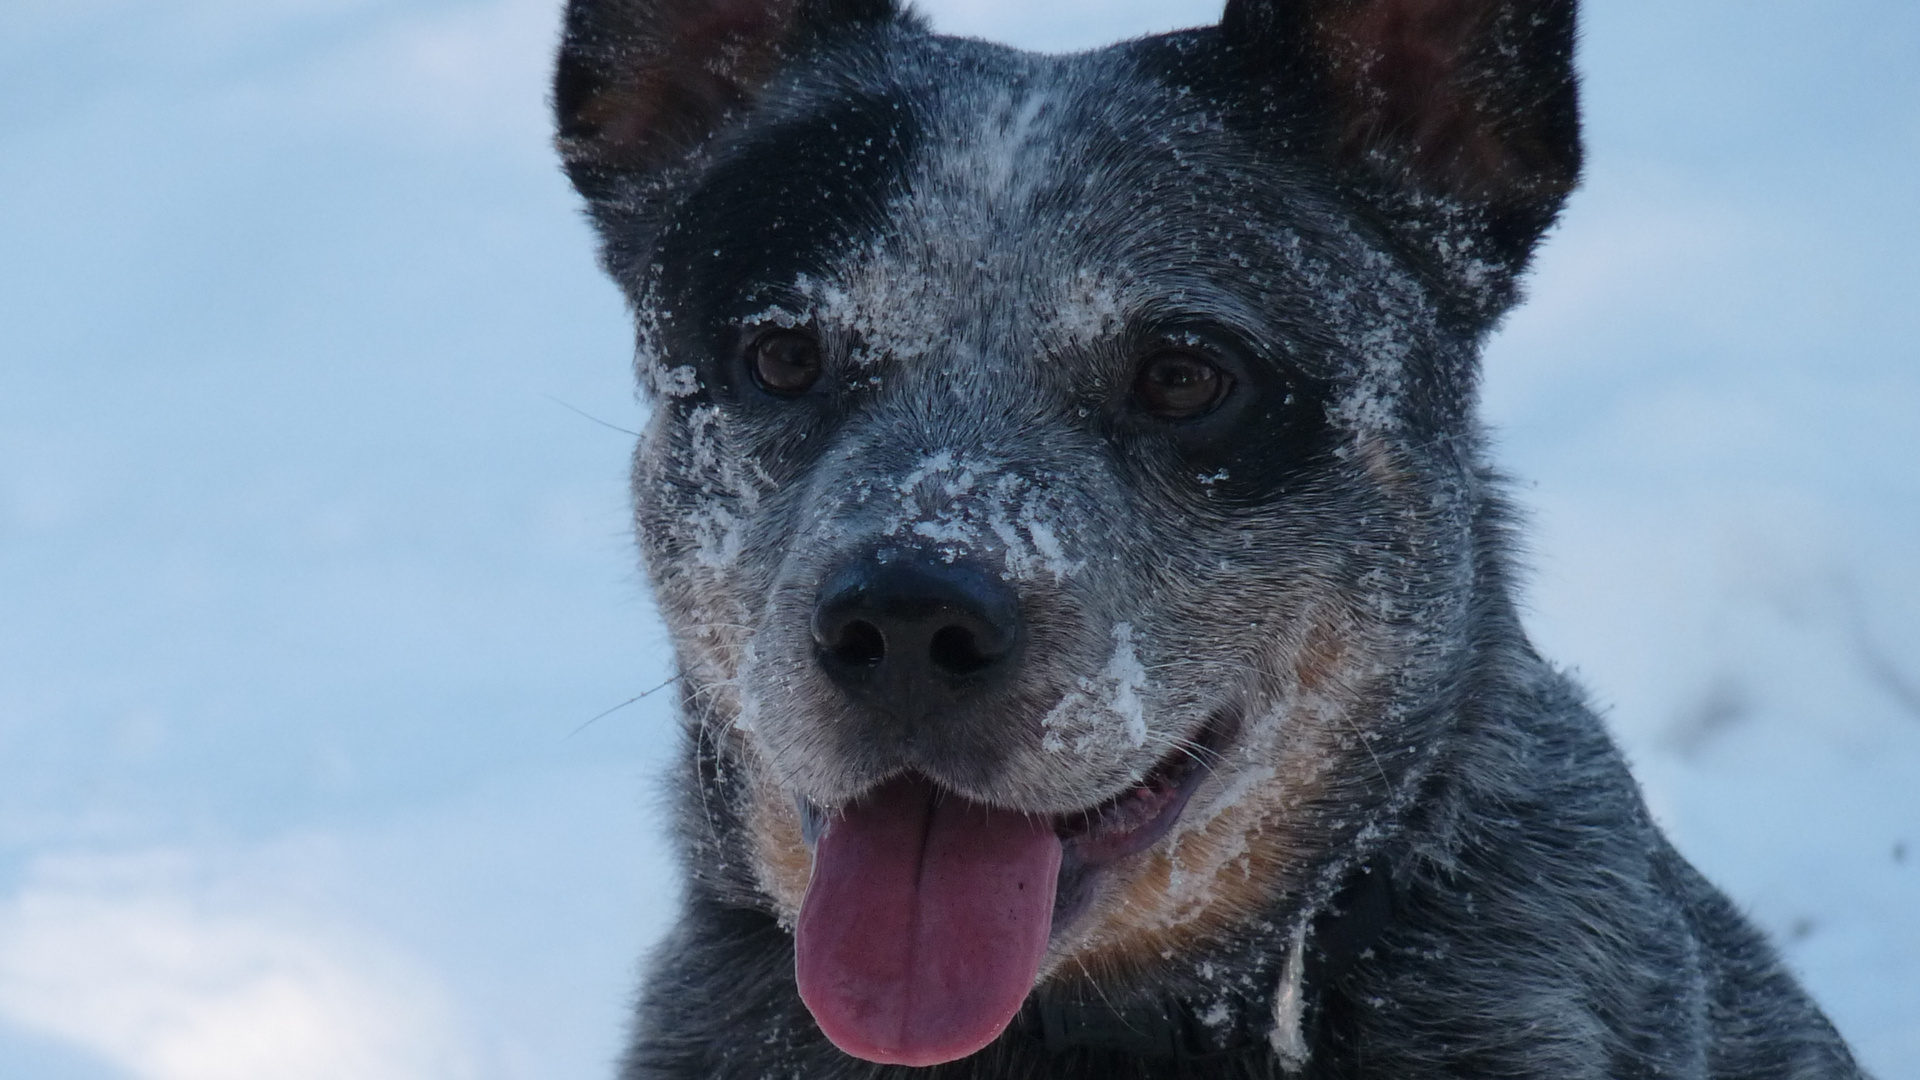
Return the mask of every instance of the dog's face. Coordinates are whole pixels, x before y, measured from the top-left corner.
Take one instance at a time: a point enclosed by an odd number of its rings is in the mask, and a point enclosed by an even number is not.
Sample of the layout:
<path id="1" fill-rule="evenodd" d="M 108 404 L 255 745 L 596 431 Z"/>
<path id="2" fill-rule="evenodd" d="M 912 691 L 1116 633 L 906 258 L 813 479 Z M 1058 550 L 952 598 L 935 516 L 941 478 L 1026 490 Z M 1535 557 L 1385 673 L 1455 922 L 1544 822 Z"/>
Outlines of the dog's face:
<path id="1" fill-rule="evenodd" d="M 1407 703 L 1446 697 L 1473 588 L 1477 480 L 1472 412 L 1474 351 L 1577 171 L 1564 4 L 1460 0 L 1234 6 L 1225 26 L 1058 59 L 932 36 L 864 5 L 739 3 L 574 5 L 559 87 L 564 149 L 606 235 L 608 263 L 639 312 L 642 375 L 656 403 L 634 470 L 642 549 L 679 652 L 692 717 L 725 746 L 762 891 L 791 920 L 808 890 L 810 835 L 902 776 L 945 797 L 1050 823 L 1064 851 L 1044 968 L 1137 969 L 1300 888 L 1330 850 L 1411 783 L 1441 734 Z M 1490 78 L 1488 49 L 1519 43 L 1542 59 Z"/>
<path id="2" fill-rule="evenodd" d="M 1214 773 L 1182 820 L 1197 825 L 1256 769 L 1309 770 L 1262 745 L 1318 709 L 1350 740 L 1386 671 L 1404 677 L 1407 635 L 1360 584 L 1367 577 L 1419 591 L 1422 606 L 1451 604 L 1465 558 L 1461 448 L 1432 438 L 1444 425 L 1405 415 L 1405 383 L 1455 369 L 1460 360 L 1421 284 L 1322 186 L 1248 152 L 1247 141 L 1122 54 L 1055 60 L 926 39 L 889 53 L 858 94 L 838 93 L 744 133 L 664 234 L 648 299 L 647 373 L 663 392 L 639 462 L 637 496 L 647 557 L 710 721 L 741 730 L 773 803 L 840 807 L 904 769 L 984 803 L 1061 816 L 1093 810 L 1199 755 Z M 953 656 L 888 623 L 884 610 L 822 627 L 845 584 L 952 596 Z M 1435 393 L 1426 409 L 1459 412 Z"/>

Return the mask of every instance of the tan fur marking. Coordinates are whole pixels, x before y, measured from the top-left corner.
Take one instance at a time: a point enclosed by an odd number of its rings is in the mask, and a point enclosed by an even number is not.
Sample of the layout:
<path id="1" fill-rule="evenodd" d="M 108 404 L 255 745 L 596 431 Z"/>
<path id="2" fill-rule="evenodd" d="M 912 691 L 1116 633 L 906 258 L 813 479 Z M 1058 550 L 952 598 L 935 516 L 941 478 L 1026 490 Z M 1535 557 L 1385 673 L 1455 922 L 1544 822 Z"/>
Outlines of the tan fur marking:
<path id="1" fill-rule="evenodd" d="M 1285 807 L 1294 794 L 1287 780 L 1277 777 L 1203 827 L 1181 835 L 1170 850 L 1145 854 L 1131 876 L 1111 891 L 1099 926 L 1072 958 L 1073 964 L 1093 978 L 1125 977 L 1187 950 L 1261 910 L 1289 885 L 1289 872 L 1305 854 L 1295 849 L 1285 828 Z"/>
<path id="2" fill-rule="evenodd" d="M 1338 629 L 1329 622 L 1323 621 L 1315 624 L 1308 634 L 1294 665 L 1295 676 L 1301 689 L 1310 694 L 1324 694 L 1333 688 L 1333 681 L 1342 674 L 1341 664 L 1348 652 L 1347 642 Z"/>
<path id="3" fill-rule="evenodd" d="M 764 781 L 755 785 L 748 825 L 752 835 L 756 873 L 761 887 L 775 902 L 781 922 L 790 926 L 797 916 L 811 876 L 812 859 L 803 841 L 798 811 L 791 797 L 785 796 Z"/>
<path id="4" fill-rule="evenodd" d="M 1370 435 L 1358 440 L 1358 451 L 1369 476 L 1389 497 L 1402 498 L 1412 495 L 1417 489 L 1416 480 L 1410 471 L 1385 441 L 1377 436 Z"/>

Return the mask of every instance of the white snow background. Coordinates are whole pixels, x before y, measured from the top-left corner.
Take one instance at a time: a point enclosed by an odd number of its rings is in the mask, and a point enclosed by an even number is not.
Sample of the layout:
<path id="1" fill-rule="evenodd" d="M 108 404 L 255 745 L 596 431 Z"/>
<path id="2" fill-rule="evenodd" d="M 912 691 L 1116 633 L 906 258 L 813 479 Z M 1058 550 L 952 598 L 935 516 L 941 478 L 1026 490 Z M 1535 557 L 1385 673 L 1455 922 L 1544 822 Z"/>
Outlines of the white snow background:
<path id="1" fill-rule="evenodd" d="M 611 1075 L 639 957 L 669 919 L 676 894 L 655 795 L 670 743 L 670 692 L 586 723 L 665 678 L 668 659 L 625 535 L 625 436 L 585 417 L 636 427 L 627 322 L 546 144 L 545 77 L 558 21 L 555 0 L 7 0 L 0 10 L 0 1071 L 5 1080 L 583 1080 Z M 1544 650 L 1583 673 L 1681 847 L 1766 927 L 1882 1080 L 1920 1077 L 1920 219 L 1920 7 L 1907 0 L 1589 0 L 1584 43 L 1591 177 L 1542 255 L 1530 302 L 1489 355 L 1488 411 L 1533 522 L 1530 620 Z M 1049 49 L 1211 20 L 1213 2 L 946 0 L 924 4 L 941 27 Z"/>

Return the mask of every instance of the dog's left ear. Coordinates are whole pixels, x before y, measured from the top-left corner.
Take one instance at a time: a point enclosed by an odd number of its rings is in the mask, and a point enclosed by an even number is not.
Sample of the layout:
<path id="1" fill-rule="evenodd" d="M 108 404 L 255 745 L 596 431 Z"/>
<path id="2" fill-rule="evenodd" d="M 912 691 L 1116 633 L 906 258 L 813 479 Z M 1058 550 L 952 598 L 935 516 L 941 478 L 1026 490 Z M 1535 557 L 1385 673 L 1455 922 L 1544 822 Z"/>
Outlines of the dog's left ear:
<path id="1" fill-rule="evenodd" d="M 1255 65 L 1255 80 L 1286 83 L 1315 116 L 1323 151 L 1397 222 L 1414 234 L 1451 275 L 1505 280 L 1454 282 L 1479 297 L 1480 305 L 1504 306 L 1511 284 L 1579 179 L 1582 156 L 1574 65 L 1576 0 L 1229 0 L 1221 29 L 1234 51 Z"/>
<path id="2" fill-rule="evenodd" d="M 894 0 L 569 0 L 553 91 L 560 151 L 574 185 L 590 199 L 603 198 L 620 179 L 643 179 L 680 161 L 753 101 L 782 64 L 821 44 L 830 34 L 888 22 L 898 17 Z"/>

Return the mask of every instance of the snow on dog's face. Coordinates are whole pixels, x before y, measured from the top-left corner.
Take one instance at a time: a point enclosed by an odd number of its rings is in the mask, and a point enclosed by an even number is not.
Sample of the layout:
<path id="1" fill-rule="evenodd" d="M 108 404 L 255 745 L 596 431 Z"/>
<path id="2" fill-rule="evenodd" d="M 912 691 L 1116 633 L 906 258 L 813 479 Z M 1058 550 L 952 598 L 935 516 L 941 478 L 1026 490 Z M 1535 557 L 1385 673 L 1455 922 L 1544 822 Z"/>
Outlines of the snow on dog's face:
<path id="1" fill-rule="evenodd" d="M 691 719 L 715 749 L 707 781 L 749 842 L 762 902 L 799 927 L 802 994 L 835 1041 L 863 1057 L 922 1064 L 957 1056 L 998 1033 L 1038 971 L 1135 969 L 1230 931 L 1238 917 L 1309 886 L 1328 856 L 1418 775 L 1433 734 L 1399 702 L 1436 699 L 1471 582 L 1474 351 L 1577 171 L 1565 4 L 1414 0 L 1233 6 L 1223 26 L 1057 59 L 930 35 L 873 3 L 582 3 L 573 5 L 557 91 L 564 152 L 605 236 L 605 259 L 639 314 L 641 374 L 655 405 L 634 469 L 641 547 L 677 646 Z M 939 1000 L 944 1027 L 914 1014 L 862 1020 L 873 999 L 949 980 L 954 970 L 902 971 L 841 933 L 852 922 L 884 941 L 897 914 L 900 942 L 937 953 L 951 942 L 916 927 L 935 917 L 1016 944 L 986 960 L 982 1001 Z M 987 880 L 1045 889 L 1012 928 L 978 921 L 997 903 Z M 1490 74 L 1476 65 L 1510 45 L 1537 59 Z M 929 900 L 915 881 L 944 873 L 964 882 Z"/>

